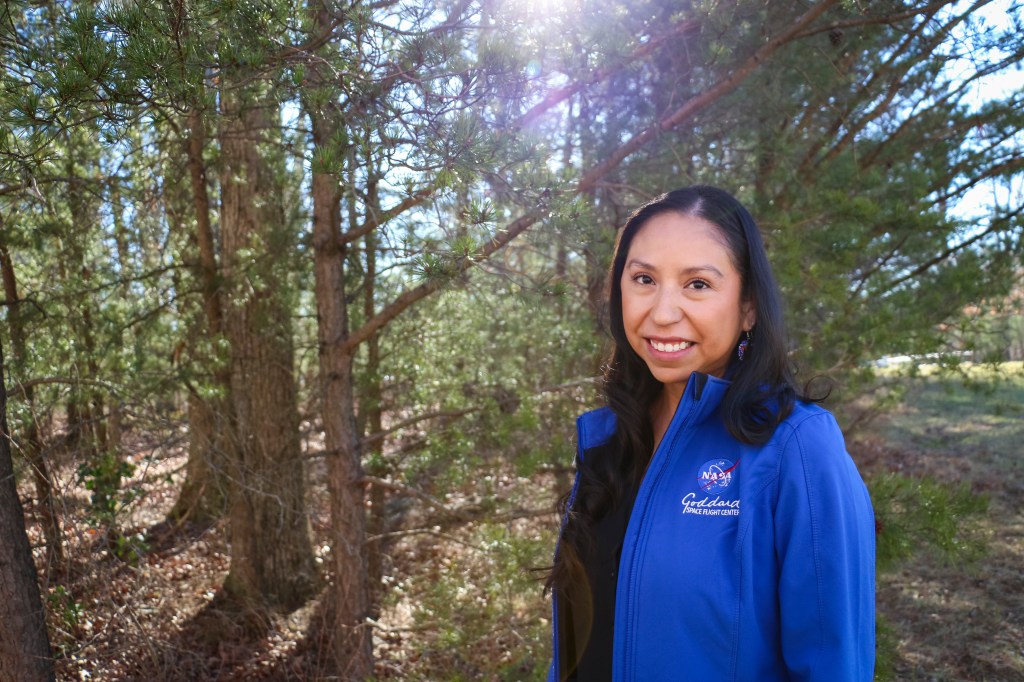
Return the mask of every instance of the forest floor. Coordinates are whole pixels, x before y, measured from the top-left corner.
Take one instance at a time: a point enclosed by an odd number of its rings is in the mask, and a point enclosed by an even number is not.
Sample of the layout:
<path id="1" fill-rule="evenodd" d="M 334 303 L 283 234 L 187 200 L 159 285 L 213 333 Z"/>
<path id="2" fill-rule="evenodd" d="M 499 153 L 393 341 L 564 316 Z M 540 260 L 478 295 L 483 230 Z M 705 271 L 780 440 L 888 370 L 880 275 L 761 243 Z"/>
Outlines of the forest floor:
<path id="1" fill-rule="evenodd" d="M 961 483 L 988 498 L 989 506 L 977 529 L 987 540 L 987 552 L 975 562 L 949 561 L 928 552 L 905 563 L 895 571 L 878 576 L 878 611 L 888 622 L 897 641 L 894 679 L 928 682 L 967 681 L 1024 682 L 1024 438 L 1024 368 L 1014 362 L 1014 374 L 996 381 L 982 369 L 971 375 L 973 387 L 926 378 L 914 382 L 903 406 L 872 423 L 870 435 L 851 444 L 850 450 L 866 475 L 890 470 L 915 477 L 928 476 L 945 483 Z"/>
<path id="2" fill-rule="evenodd" d="M 74 482 L 74 471 L 65 473 L 66 534 L 73 567 L 65 581 L 43 585 L 60 680 L 325 680 L 315 659 L 318 600 L 291 614 L 268 614 L 262 622 L 244 622 L 218 606 L 217 591 L 230 563 L 223 524 L 162 534 L 160 523 L 173 502 L 185 457 L 182 451 L 139 438 L 133 450 L 139 494 L 131 504 L 124 538 L 112 545 L 84 519 L 89 494 Z M 1024 376 L 1001 382 L 983 381 L 981 390 L 921 378 L 903 406 L 878 419 L 849 444 L 851 453 L 868 476 L 890 471 L 968 485 L 989 498 L 989 508 L 980 526 L 988 541 L 988 552 L 974 563 L 950 562 L 926 553 L 878 577 L 878 605 L 896 640 L 894 679 L 928 682 L 1024 680 L 1024 394 Z M 402 537 L 391 546 L 386 580 L 388 587 L 375 640 L 378 678 L 412 680 L 533 680 L 545 664 L 548 608 L 527 568 L 545 562 L 557 521 L 553 514 L 528 513 L 496 523 L 468 523 L 451 527 L 424 527 Z M 564 481 L 554 482 L 549 475 L 528 477 L 494 474 L 486 486 L 510 508 L 545 510 Z M 325 517 L 311 518 L 320 563 L 329 551 L 323 540 Z M 312 507 L 322 509 L 321 491 L 312 490 Z M 466 495 L 479 490 L 480 481 L 467 483 Z M 38 543 L 38 527 L 31 527 L 30 536 Z"/>

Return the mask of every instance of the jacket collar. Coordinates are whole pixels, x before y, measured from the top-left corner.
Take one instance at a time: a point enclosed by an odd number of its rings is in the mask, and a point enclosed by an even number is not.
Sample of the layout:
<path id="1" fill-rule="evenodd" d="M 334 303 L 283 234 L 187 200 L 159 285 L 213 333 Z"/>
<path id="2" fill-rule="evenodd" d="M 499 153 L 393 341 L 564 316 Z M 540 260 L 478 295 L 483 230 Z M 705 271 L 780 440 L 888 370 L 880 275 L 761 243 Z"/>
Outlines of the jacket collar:
<path id="1" fill-rule="evenodd" d="M 680 418 L 692 423 L 699 423 L 706 420 L 715 413 L 731 383 L 730 381 L 695 372 L 690 377 L 672 421 L 673 426 Z M 616 428 L 616 416 L 608 406 L 582 414 L 578 420 L 578 431 L 580 451 L 601 445 L 610 439 Z"/>
<path id="2" fill-rule="evenodd" d="M 729 380 L 715 377 L 694 371 L 690 377 L 674 416 L 673 423 L 680 414 L 686 415 L 687 420 L 696 423 L 703 422 L 716 412 L 731 384 Z"/>

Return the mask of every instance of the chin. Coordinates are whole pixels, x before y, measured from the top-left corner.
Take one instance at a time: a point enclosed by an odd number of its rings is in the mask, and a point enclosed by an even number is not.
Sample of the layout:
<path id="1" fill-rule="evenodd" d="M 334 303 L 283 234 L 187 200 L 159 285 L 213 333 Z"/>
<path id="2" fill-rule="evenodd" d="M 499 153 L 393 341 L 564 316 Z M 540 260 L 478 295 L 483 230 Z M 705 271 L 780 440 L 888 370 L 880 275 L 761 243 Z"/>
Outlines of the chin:
<path id="1" fill-rule="evenodd" d="M 663 384 L 684 384 L 689 381 L 692 371 L 686 372 L 678 372 L 652 371 L 652 374 L 657 381 Z"/>

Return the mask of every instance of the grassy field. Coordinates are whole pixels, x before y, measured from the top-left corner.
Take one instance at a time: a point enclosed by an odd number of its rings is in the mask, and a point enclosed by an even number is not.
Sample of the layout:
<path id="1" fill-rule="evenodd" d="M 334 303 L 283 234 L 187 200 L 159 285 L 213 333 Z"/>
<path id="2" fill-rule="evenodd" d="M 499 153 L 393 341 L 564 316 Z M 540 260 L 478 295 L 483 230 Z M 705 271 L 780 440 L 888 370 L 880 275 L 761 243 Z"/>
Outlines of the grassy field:
<path id="1" fill-rule="evenodd" d="M 894 679 L 932 681 L 970 680 L 1005 681 L 1024 680 L 1024 459 L 1020 450 L 1024 441 L 1024 370 L 1017 363 L 999 378 L 984 369 L 971 372 L 972 386 L 928 376 L 912 380 L 904 405 L 881 417 L 851 442 L 850 450 L 868 475 L 892 471 L 915 477 L 929 476 L 945 483 L 962 483 L 989 499 L 988 511 L 980 521 L 980 531 L 987 541 L 987 552 L 975 562 L 950 561 L 925 553 L 878 577 L 878 611 L 889 621 L 897 647 L 893 667 Z"/>

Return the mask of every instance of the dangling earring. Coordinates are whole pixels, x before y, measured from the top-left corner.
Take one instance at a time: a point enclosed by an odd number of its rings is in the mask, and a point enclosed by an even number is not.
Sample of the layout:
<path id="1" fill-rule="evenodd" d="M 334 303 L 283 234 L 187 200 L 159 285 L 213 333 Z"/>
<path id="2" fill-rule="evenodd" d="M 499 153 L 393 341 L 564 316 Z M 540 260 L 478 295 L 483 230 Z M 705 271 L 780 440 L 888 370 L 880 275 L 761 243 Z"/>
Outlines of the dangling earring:
<path id="1" fill-rule="evenodd" d="M 737 352 L 739 360 L 742 361 L 744 360 L 744 356 L 749 345 L 751 337 L 751 333 L 748 329 L 745 333 L 747 338 L 743 338 L 738 345 Z"/>

